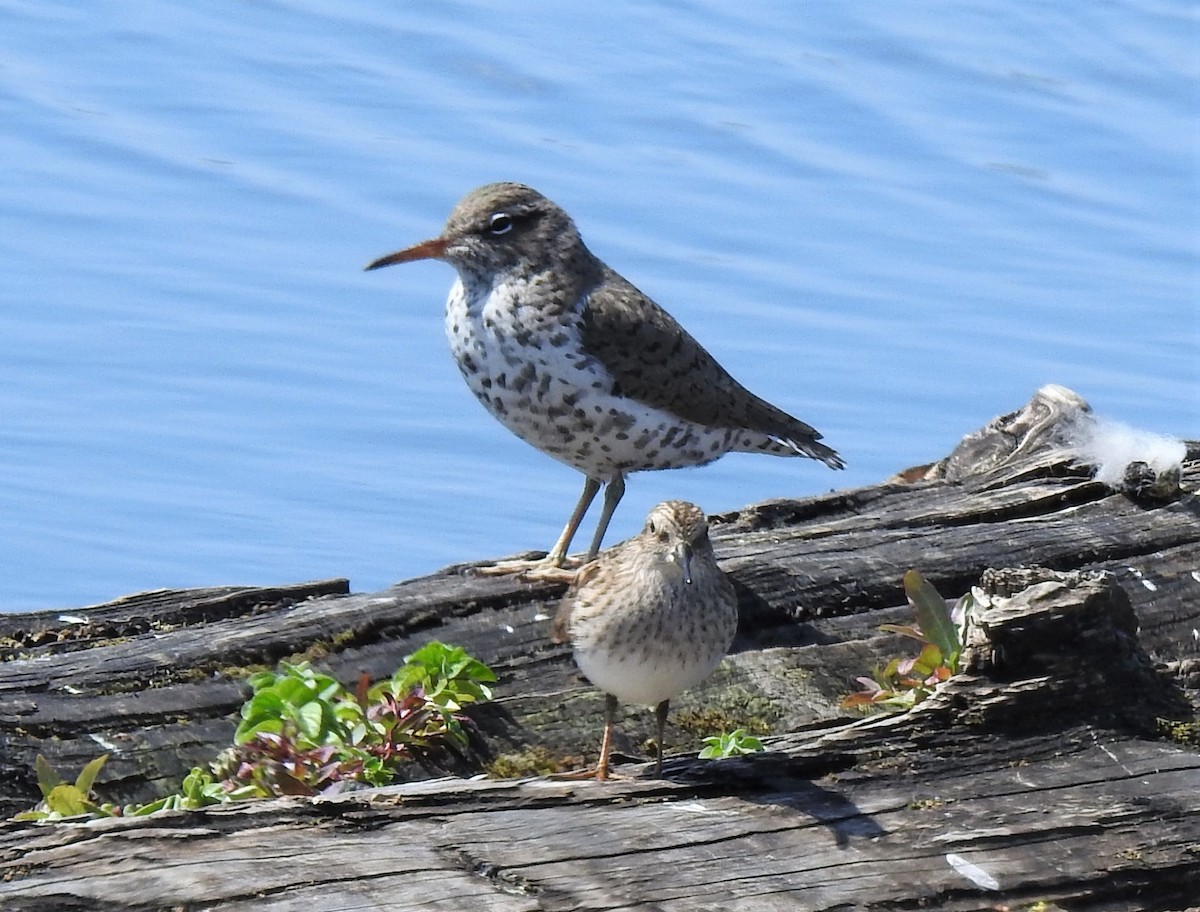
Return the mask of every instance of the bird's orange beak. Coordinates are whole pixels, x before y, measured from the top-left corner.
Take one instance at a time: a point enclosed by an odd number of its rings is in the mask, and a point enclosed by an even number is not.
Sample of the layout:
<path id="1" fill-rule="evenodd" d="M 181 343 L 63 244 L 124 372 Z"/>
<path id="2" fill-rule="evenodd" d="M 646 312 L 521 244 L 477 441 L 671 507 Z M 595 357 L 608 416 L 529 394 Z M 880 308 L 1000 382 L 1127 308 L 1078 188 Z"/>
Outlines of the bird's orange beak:
<path id="1" fill-rule="evenodd" d="M 443 257 L 449 242 L 446 238 L 439 237 L 425 241 L 403 250 L 386 255 L 373 261 L 365 267 L 366 272 L 372 270 L 396 264 L 425 259 L 439 259 Z"/>

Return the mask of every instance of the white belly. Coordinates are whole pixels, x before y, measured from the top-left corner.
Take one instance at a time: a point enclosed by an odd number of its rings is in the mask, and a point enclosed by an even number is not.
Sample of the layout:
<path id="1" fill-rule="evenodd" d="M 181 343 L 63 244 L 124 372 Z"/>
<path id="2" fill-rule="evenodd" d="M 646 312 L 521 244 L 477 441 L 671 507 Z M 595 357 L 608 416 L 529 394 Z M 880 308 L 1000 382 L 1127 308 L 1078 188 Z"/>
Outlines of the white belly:
<path id="1" fill-rule="evenodd" d="M 452 352 L 470 389 L 491 414 L 524 441 L 584 473 L 604 481 L 628 471 L 704 464 L 726 453 L 736 437 L 734 431 L 708 429 L 626 398 L 612 395 L 613 381 L 603 366 L 582 350 L 580 318 L 572 312 L 551 320 L 542 310 L 513 304 L 521 299 L 524 288 L 501 285 L 469 297 L 460 279 L 451 290 L 446 309 L 446 331 Z"/>
<path id="2" fill-rule="evenodd" d="M 640 653 L 620 654 L 597 648 L 583 649 L 576 647 L 575 660 L 581 671 L 597 688 L 616 697 L 620 702 L 652 707 L 689 689 L 704 680 L 719 664 L 727 649 L 714 650 L 706 655 L 691 654 L 686 656 L 662 654 L 657 657 Z"/>

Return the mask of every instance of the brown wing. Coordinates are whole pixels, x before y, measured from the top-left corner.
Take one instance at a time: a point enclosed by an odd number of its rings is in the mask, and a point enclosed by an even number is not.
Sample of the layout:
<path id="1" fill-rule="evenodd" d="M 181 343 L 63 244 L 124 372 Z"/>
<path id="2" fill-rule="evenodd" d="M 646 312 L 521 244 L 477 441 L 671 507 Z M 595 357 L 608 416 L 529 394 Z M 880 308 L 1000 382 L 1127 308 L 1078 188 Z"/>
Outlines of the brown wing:
<path id="1" fill-rule="evenodd" d="M 785 440 L 827 462 L 832 450 L 814 442 L 822 437 L 815 429 L 751 393 L 734 378 L 668 314 L 615 272 L 607 269 L 604 282 L 590 295 L 583 316 L 584 342 L 588 349 L 614 376 L 620 394 L 695 422 L 713 427 L 740 427 Z"/>
<path id="2" fill-rule="evenodd" d="M 573 598 L 569 595 L 563 598 L 551 624 L 551 642 L 558 644 L 564 644 L 570 642 L 569 631 Z"/>
<path id="3" fill-rule="evenodd" d="M 558 644 L 570 643 L 570 625 L 572 613 L 579 587 L 587 582 L 595 573 L 598 566 L 598 561 L 593 560 L 579 569 L 569 589 L 562 599 L 551 625 L 551 642 Z"/>

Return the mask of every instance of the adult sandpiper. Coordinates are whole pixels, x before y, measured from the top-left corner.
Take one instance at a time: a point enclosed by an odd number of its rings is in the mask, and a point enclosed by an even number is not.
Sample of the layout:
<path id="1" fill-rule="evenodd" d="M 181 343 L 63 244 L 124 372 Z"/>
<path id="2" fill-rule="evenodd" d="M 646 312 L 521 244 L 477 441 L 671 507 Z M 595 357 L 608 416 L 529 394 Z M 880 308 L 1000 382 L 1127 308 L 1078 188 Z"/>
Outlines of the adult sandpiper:
<path id="1" fill-rule="evenodd" d="M 494 183 L 471 191 L 455 206 L 440 236 L 373 261 L 367 269 L 424 259 L 443 259 L 459 273 L 446 302 L 445 326 L 455 360 L 473 393 L 498 420 L 528 443 L 585 474 L 584 489 L 559 538 L 542 561 L 509 561 L 488 569 L 494 572 L 527 572 L 530 577 L 570 578 L 554 570 L 563 566 L 575 532 L 601 485 L 607 484 L 602 511 L 586 560 L 597 554 L 630 472 L 707 464 L 732 450 L 815 458 L 836 469 L 845 464 L 815 429 L 746 390 L 663 309 L 591 253 L 567 213 L 532 188 L 516 183 Z"/>

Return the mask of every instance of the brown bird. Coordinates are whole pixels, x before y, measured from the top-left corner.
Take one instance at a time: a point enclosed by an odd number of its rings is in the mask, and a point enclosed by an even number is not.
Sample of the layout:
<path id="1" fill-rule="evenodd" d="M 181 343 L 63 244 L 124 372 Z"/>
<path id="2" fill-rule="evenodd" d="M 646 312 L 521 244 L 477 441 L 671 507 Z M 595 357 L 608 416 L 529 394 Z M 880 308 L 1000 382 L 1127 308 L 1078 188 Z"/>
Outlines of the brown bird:
<path id="1" fill-rule="evenodd" d="M 586 475 L 583 491 L 559 538 L 542 561 L 499 563 L 494 573 L 562 567 L 578 526 L 601 486 L 607 484 L 602 513 L 586 557 L 594 558 L 625 487 L 626 473 L 706 464 L 733 450 L 815 458 L 836 469 L 845 465 L 837 452 L 820 442 L 820 433 L 745 389 L 664 310 L 590 252 L 568 214 L 534 189 L 517 183 L 495 183 L 471 191 L 455 206 L 440 236 L 373 261 L 367 270 L 423 259 L 444 259 L 459 273 L 446 302 L 445 327 L 454 357 L 471 391 L 493 415 L 520 438 Z"/>
<path id="2" fill-rule="evenodd" d="M 706 516 L 695 504 L 669 500 L 651 510 L 642 533 L 608 550 L 579 570 L 552 624 L 552 641 L 572 644 L 576 663 L 589 680 L 606 694 L 605 725 L 596 777 L 603 780 L 608 774 L 614 716 L 618 701 L 655 707 L 657 728 L 656 775 L 661 776 L 663 739 L 670 699 L 706 678 L 726 654 L 734 638 L 738 621 L 737 598 L 732 584 L 718 566 L 710 543 Z"/>

